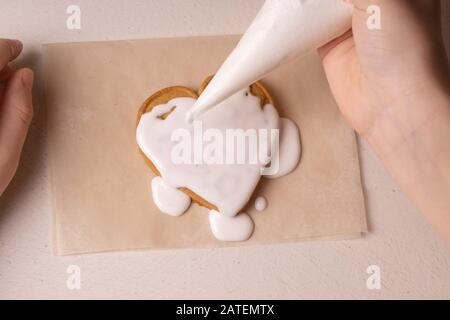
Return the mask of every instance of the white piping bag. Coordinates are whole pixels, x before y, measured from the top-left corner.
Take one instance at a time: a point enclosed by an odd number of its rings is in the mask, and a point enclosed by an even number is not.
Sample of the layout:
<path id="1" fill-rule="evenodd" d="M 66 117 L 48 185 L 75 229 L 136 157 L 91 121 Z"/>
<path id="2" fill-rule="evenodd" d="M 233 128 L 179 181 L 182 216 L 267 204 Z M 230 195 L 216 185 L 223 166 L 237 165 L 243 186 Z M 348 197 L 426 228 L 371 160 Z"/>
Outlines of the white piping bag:
<path id="1" fill-rule="evenodd" d="M 243 36 L 237 46 L 221 67 L 188 114 L 188 121 L 196 119 L 203 113 L 244 88 L 261 79 L 276 68 L 298 56 L 303 55 L 322 46 L 350 29 L 353 6 L 341 0 L 267 0 L 249 28 Z"/>

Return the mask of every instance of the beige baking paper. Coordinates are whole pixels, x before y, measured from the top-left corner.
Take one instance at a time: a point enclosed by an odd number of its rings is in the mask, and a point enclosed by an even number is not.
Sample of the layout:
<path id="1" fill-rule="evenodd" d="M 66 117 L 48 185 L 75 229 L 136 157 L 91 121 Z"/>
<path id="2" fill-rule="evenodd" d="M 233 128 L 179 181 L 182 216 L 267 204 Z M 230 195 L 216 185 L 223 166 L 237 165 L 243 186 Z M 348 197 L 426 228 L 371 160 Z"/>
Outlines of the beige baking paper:
<path id="1" fill-rule="evenodd" d="M 149 95 L 162 88 L 175 85 L 181 85 L 197 89 L 206 76 L 215 72 L 239 39 L 235 36 L 207 37 L 45 45 L 46 98 L 52 191 L 55 254 L 62 255 L 116 250 L 214 247 L 287 242 L 324 238 L 354 238 L 367 230 L 355 134 L 341 117 L 331 95 L 318 58 L 316 54 L 295 61 L 272 74 L 263 81 L 273 95 L 281 115 L 294 119 L 301 129 L 303 152 L 300 165 L 293 174 L 276 180 L 263 180 L 254 194 L 267 197 L 269 205 L 265 211 L 257 213 L 250 204 L 247 210 L 255 221 L 255 231 L 250 241 L 237 244 L 218 242 L 210 232 L 207 209 L 194 205 L 182 218 L 173 218 L 159 212 L 152 200 L 150 185 L 153 175 L 139 154 L 135 139 L 135 119 L 139 106 Z"/>

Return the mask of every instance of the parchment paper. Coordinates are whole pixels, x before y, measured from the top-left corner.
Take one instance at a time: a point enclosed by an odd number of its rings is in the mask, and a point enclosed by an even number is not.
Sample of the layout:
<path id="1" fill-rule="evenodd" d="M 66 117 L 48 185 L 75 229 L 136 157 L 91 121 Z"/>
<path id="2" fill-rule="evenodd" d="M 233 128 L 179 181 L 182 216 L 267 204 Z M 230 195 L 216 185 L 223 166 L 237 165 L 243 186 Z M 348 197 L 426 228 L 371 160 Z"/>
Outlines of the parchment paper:
<path id="1" fill-rule="evenodd" d="M 255 221 L 255 232 L 249 242 L 233 244 L 216 241 L 210 230 L 206 209 L 195 205 L 181 218 L 173 218 L 160 213 L 152 201 L 150 185 L 153 175 L 140 156 L 135 140 L 135 119 L 139 106 L 149 95 L 162 88 L 175 85 L 181 85 L 197 89 L 206 76 L 215 72 L 239 39 L 235 36 L 187 38 L 45 45 L 46 99 L 52 189 L 55 254 L 61 255 L 116 250 L 214 247 L 298 241 L 308 239 L 354 238 L 367 230 L 355 135 L 341 117 L 329 90 L 318 56 L 314 54 L 295 61 L 272 74 L 263 81 L 274 97 L 280 114 L 295 119 L 301 130 L 303 154 L 300 165 L 293 174 L 276 180 L 263 180 L 254 194 L 266 196 L 269 206 L 264 212 L 256 212 L 250 205 L 247 210 Z"/>

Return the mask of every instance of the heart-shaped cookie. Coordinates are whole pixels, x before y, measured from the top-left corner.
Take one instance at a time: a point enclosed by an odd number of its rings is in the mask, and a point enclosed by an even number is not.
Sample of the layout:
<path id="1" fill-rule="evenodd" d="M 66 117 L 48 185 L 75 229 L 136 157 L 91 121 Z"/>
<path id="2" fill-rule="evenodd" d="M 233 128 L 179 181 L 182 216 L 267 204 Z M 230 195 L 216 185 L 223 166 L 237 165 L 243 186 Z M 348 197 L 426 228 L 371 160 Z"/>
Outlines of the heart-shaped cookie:
<path id="1" fill-rule="evenodd" d="M 198 92 L 185 87 L 177 86 L 163 89 L 150 96 L 143 104 L 139 110 L 137 117 L 137 137 L 140 151 L 146 162 L 155 174 L 162 177 L 168 184 L 180 190 L 186 194 L 195 202 L 211 210 L 215 210 L 230 216 L 236 215 L 246 204 L 250 198 L 260 178 L 260 170 L 263 164 L 226 164 L 210 166 L 206 164 L 192 164 L 183 168 L 169 162 L 169 146 L 174 147 L 173 142 L 169 137 L 170 130 L 181 129 L 177 126 L 186 126 L 185 130 L 191 129 L 188 124 L 181 120 L 183 115 L 187 113 L 213 77 L 208 77 L 200 87 Z M 265 87 L 258 81 L 249 87 L 215 108 L 206 114 L 204 124 L 210 125 L 209 130 L 220 126 L 224 135 L 228 128 L 242 130 L 254 129 L 259 130 L 279 130 L 279 117 L 274 105 L 273 99 Z M 166 124 L 174 123 L 172 127 Z"/>

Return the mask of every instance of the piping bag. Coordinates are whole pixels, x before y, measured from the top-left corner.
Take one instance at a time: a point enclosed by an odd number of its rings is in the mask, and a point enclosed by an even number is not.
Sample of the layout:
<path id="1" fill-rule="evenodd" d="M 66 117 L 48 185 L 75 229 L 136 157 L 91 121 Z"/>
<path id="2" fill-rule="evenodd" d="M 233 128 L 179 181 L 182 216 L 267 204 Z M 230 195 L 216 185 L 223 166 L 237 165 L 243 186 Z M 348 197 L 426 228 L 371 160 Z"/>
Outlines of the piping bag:
<path id="1" fill-rule="evenodd" d="M 273 70 L 295 58 L 320 47 L 349 30 L 351 26 L 353 5 L 341 0 L 266 0 L 258 14 L 235 48 L 198 99 L 187 116 L 187 121 L 191 122 L 205 112 L 242 89 L 261 79 Z"/>

